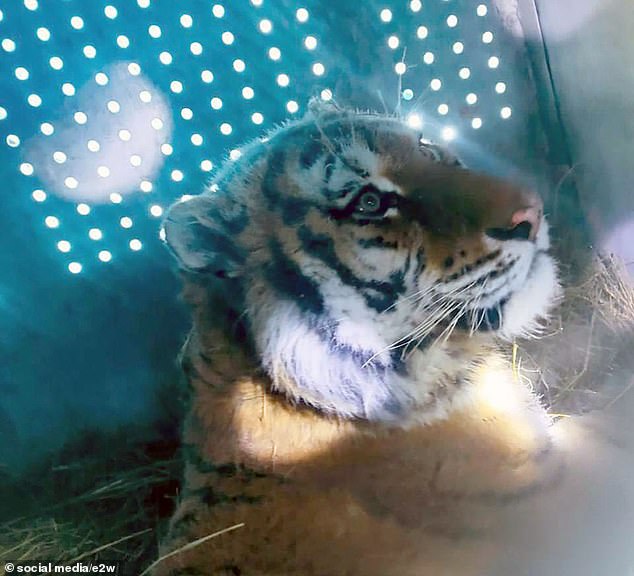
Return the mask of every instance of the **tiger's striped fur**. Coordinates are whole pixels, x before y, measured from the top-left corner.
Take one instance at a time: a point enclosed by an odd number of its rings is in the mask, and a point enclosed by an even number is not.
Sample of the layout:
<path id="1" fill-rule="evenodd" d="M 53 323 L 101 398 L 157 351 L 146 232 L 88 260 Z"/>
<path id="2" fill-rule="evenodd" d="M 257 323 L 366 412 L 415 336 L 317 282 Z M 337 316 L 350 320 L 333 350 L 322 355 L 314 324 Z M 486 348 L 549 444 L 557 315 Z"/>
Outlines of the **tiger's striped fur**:
<path id="1" fill-rule="evenodd" d="M 559 293 L 556 268 L 549 252 L 548 229 L 541 213 L 536 236 L 515 226 L 514 214 L 541 205 L 533 192 L 465 169 L 448 151 L 428 143 L 398 119 L 315 106 L 306 117 L 246 146 L 239 160 L 226 162 L 209 191 L 172 207 L 164 223 L 166 240 L 184 271 L 195 323 L 181 357 L 191 388 L 191 405 L 184 432 L 186 463 L 184 491 L 163 552 L 229 526 L 244 523 L 242 527 L 167 558 L 154 570 L 157 576 L 184 574 L 301 575 L 478 574 L 488 563 L 490 536 L 505 524 L 497 511 L 556 480 L 561 462 L 554 456 L 548 418 L 531 391 L 519 382 L 496 349 L 496 340 L 532 334 Z"/>

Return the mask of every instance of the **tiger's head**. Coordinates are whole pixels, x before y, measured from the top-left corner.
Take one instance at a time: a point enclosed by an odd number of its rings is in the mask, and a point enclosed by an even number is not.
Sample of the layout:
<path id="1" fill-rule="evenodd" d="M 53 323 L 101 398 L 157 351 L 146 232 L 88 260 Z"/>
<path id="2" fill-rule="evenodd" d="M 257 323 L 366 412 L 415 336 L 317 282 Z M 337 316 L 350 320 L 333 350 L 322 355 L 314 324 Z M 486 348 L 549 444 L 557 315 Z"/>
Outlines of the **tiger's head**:
<path id="1" fill-rule="evenodd" d="M 550 255 L 547 226 L 539 197 L 528 189 L 468 170 L 448 151 L 422 140 L 421 135 L 396 118 L 332 109 L 314 109 L 306 116 L 245 147 L 239 160 L 226 162 L 209 191 L 173 206 L 164 221 L 165 239 L 183 269 L 193 274 L 244 320 L 248 337 L 275 390 L 325 412 L 348 418 L 389 421 L 433 421 L 469 401 L 469 373 L 487 345 L 497 337 L 509 339 L 533 333 L 559 293 L 556 266 Z"/>

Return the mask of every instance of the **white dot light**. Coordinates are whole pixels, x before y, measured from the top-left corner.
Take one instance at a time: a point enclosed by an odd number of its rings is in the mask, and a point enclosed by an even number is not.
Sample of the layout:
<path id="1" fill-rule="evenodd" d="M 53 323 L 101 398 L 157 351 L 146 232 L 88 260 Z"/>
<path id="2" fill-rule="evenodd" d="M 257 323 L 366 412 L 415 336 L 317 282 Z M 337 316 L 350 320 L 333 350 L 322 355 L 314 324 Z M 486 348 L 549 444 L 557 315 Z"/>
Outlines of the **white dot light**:
<path id="1" fill-rule="evenodd" d="M 148 193 L 152 191 L 153 187 L 152 183 L 150 181 L 146 180 L 142 180 L 139 186 L 140 190 L 145 193 Z"/>
<path id="2" fill-rule="evenodd" d="M 183 89 L 183 86 L 181 82 L 175 80 L 170 83 L 170 90 L 174 93 L 182 93 Z"/>
<path id="3" fill-rule="evenodd" d="M 142 249 L 142 244 L 140 240 L 138 239 L 132 239 L 129 243 L 129 245 L 130 249 L 134 251 L 138 251 Z"/>
<path id="4" fill-rule="evenodd" d="M 494 69 L 498 68 L 500 61 L 498 57 L 494 56 L 493 56 L 488 59 L 488 66 L 493 69 Z"/>
<path id="5" fill-rule="evenodd" d="M 137 0 L 137 3 L 140 8 L 144 9 L 149 7 L 150 5 L 150 0 Z"/>
<path id="6" fill-rule="evenodd" d="M 470 77 L 471 73 L 469 68 L 468 67 L 464 67 L 459 70 L 459 77 L 462 79 L 467 79 Z"/>
<path id="7" fill-rule="evenodd" d="M 64 152 L 60 151 L 55 151 L 53 154 L 53 159 L 56 163 L 61 164 L 65 163 L 67 159 L 67 155 Z"/>
<path id="8" fill-rule="evenodd" d="M 14 51 L 16 47 L 15 43 L 12 39 L 6 38 L 4 40 L 3 38 L 1 45 L 3 50 L 10 53 Z"/>
<path id="9" fill-rule="evenodd" d="M 73 96 L 75 93 L 75 88 L 73 84 L 68 82 L 64 82 L 62 86 L 62 93 L 66 96 Z"/>
<path id="10" fill-rule="evenodd" d="M 99 177 L 103 178 L 107 178 L 110 174 L 110 170 L 107 166 L 103 165 L 97 168 L 97 173 Z"/>
<path id="11" fill-rule="evenodd" d="M 45 136 L 49 136 L 53 134 L 54 132 L 54 127 L 51 123 L 47 122 L 45 122 L 40 125 L 40 130 Z"/>
<path id="12" fill-rule="evenodd" d="M 13 134 L 9 134 L 6 138 L 6 142 L 9 147 L 15 148 L 19 146 L 20 144 L 20 139 L 17 135 Z"/>
<path id="13" fill-rule="evenodd" d="M 234 35 L 231 32 L 227 31 L 223 32 L 223 33 L 221 37 L 222 41 L 225 45 L 232 45 L 235 39 Z"/>
<path id="14" fill-rule="evenodd" d="M 42 104 L 42 100 L 40 96 L 36 94 L 30 94 L 27 99 L 28 103 L 33 107 L 38 107 Z"/>
<path id="15" fill-rule="evenodd" d="M 381 10 L 380 14 L 380 18 L 383 22 L 388 23 L 392 20 L 393 14 L 392 16 L 392 11 L 386 8 Z"/>
<path id="16" fill-rule="evenodd" d="M 71 245 L 69 241 L 65 240 L 60 240 L 62 241 L 57 242 L 57 247 L 60 252 L 64 253 L 68 253 L 71 249 Z"/>
<path id="17" fill-rule="evenodd" d="M 119 102 L 115 100 L 111 100 L 109 101 L 108 101 L 106 106 L 107 106 L 108 111 L 114 114 L 118 113 L 119 112 L 121 108 Z"/>
<path id="18" fill-rule="evenodd" d="M 86 123 L 88 119 L 87 115 L 84 112 L 80 111 L 76 111 L 73 116 L 74 120 L 76 123 L 81 125 L 86 124 Z"/>
<path id="19" fill-rule="evenodd" d="M 280 87 L 284 87 L 288 86 L 290 82 L 290 77 L 286 74 L 279 74 L 277 77 L 277 83 Z"/>
<path id="20" fill-rule="evenodd" d="M 448 105 L 443 103 L 438 106 L 437 110 L 440 115 L 447 115 L 449 111 L 449 109 Z"/>
<path id="21" fill-rule="evenodd" d="M 214 77 L 212 72 L 208 70 L 203 70 L 201 73 L 201 80 L 205 83 L 209 83 L 213 82 Z"/>
<path id="22" fill-rule="evenodd" d="M 45 27 L 39 27 L 36 32 L 36 37 L 37 35 L 38 39 L 45 42 L 49 40 L 51 35 L 49 30 Z"/>
<path id="23" fill-rule="evenodd" d="M 398 75 L 402 75 L 406 72 L 407 68 L 404 62 L 399 62 L 394 66 L 395 71 Z"/>
<path id="24" fill-rule="evenodd" d="M 442 85 L 441 79 L 435 78 L 433 79 L 432 79 L 430 83 L 430 87 L 433 91 L 437 91 L 441 89 Z"/>
<path id="25" fill-rule="evenodd" d="M 61 70 L 63 67 L 63 61 L 60 57 L 56 56 L 54 56 L 49 59 L 49 66 L 55 70 Z"/>
<path id="26" fill-rule="evenodd" d="M 332 91 L 329 89 L 323 89 L 320 94 L 320 98 L 324 101 L 331 101 L 333 97 Z"/>
<path id="27" fill-rule="evenodd" d="M 95 58 L 96 54 L 96 50 L 94 46 L 90 45 L 86 45 L 83 49 L 83 53 L 85 57 L 91 59 Z"/>
<path id="28" fill-rule="evenodd" d="M 498 94 L 502 94 L 506 92 L 506 84 L 503 82 L 497 82 L 495 86 L 495 90 Z"/>
<path id="29" fill-rule="evenodd" d="M 104 9 L 104 13 L 108 19 L 114 19 L 117 17 L 118 13 L 117 9 L 113 6 L 111 5 L 107 5 Z"/>
<path id="30" fill-rule="evenodd" d="M 452 28 L 457 26 L 458 22 L 458 18 L 456 15 L 452 14 L 448 16 L 446 20 L 447 26 L 452 27 Z"/>
<path id="31" fill-rule="evenodd" d="M 281 52 L 279 48 L 275 47 L 271 47 L 268 51 L 268 55 L 270 59 L 276 61 L 280 59 L 281 57 Z"/>
<path id="32" fill-rule="evenodd" d="M 33 165 L 27 162 L 23 162 L 25 163 L 21 163 L 19 168 L 21 173 L 26 176 L 30 176 L 33 174 L 34 170 Z"/>
<path id="33" fill-rule="evenodd" d="M 95 81 L 98 85 L 103 86 L 107 85 L 109 81 L 109 80 L 108 76 L 104 73 L 102 72 L 98 72 L 95 76 Z"/>
<path id="34" fill-rule="evenodd" d="M 423 55 L 423 59 L 424 63 L 428 64 L 432 64 L 434 62 L 435 58 L 434 54 L 432 52 L 428 51 Z"/>
<path id="35" fill-rule="evenodd" d="M 60 223 L 59 219 L 57 217 L 53 216 L 47 216 L 45 219 L 45 225 L 49 228 L 54 229 L 59 227 Z"/>
<path id="36" fill-rule="evenodd" d="M 252 114 L 251 119 L 253 123 L 257 125 L 261 125 L 263 123 L 264 119 L 263 115 L 261 113 L 257 112 Z"/>
<path id="37" fill-rule="evenodd" d="M 73 28 L 77 30 L 81 30 L 84 26 L 84 22 L 82 18 L 78 16 L 74 16 L 70 18 L 70 23 Z"/>
<path id="38" fill-rule="evenodd" d="M 156 117 L 151 120 L 151 127 L 155 130 L 161 130 L 164 126 L 164 124 L 161 118 Z"/>
<path id="39" fill-rule="evenodd" d="M 200 167 L 202 171 L 208 172 L 212 170 L 213 168 L 213 164 L 210 160 L 206 159 L 202 161 L 201 160 Z"/>
<path id="40" fill-rule="evenodd" d="M 402 96 L 404 100 L 409 101 L 413 99 L 414 94 L 413 90 L 409 89 L 405 89 L 402 93 Z"/>
<path id="41" fill-rule="evenodd" d="M 393 35 L 388 38 L 388 44 L 389 48 L 394 49 L 398 48 L 400 41 L 398 37 L 394 35 Z"/>
<path id="42" fill-rule="evenodd" d="M 185 107 L 181 109 L 181 117 L 185 120 L 191 120 L 193 117 L 193 111 L 189 108 Z"/>
<path id="43" fill-rule="evenodd" d="M 167 51 L 164 51 L 159 54 L 159 60 L 162 64 L 166 65 L 170 65 L 172 63 L 173 59 L 171 53 Z"/>
<path id="44" fill-rule="evenodd" d="M 250 0 L 252 5 L 256 7 L 258 7 L 262 5 L 263 1 L 264 0 Z"/>
<path id="45" fill-rule="evenodd" d="M 154 24 L 153 24 L 148 27 L 148 33 L 152 38 L 157 39 L 161 37 L 162 33 L 161 29 L 158 25 Z"/>
<path id="46" fill-rule="evenodd" d="M 417 36 L 419 39 L 423 39 L 427 38 L 428 34 L 428 28 L 425 26 L 419 26 L 417 29 Z"/>
<path id="47" fill-rule="evenodd" d="M 482 124 L 482 119 L 478 117 L 474 117 L 476 118 L 473 118 L 471 124 L 473 129 L 477 129 L 481 128 Z"/>
<path id="48" fill-rule="evenodd" d="M 92 240 L 101 240 L 103 237 L 103 232 L 98 228 L 91 228 L 88 232 L 88 237 Z"/>
<path id="49" fill-rule="evenodd" d="M 313 74 L 317 76 L 322 76 L 325 72 L 325 68 L 323 64 L 319 62 L 317 62 L 313 64 L 312 69 Z"/>
<path id="50" fill-rule="evenodd" d="M 468 93 L 465 99 L 467 103 L 467 104 L 472 105 L 476 103 L 478 99 L 476 94 L 472 93 Z"/>
<path id="51" fill-rule="evenodd" d="M 286 107 L 287 111 L 292 114 L 296 113 L 299 109 L 299 106 L 297 102 L 293 100 L 291 100 L 287 102 Z"/>
<path id="52" fill-rule="evenodd" d="M 134 76 L 138 76 L 141 72 L 141 68 L 139 64 L 135 62 L 131 62 L 128 66 L 128 71 L 130 75 Z"/>
<path id="53" fill-rule="evenodd" d="M 456 130 L 452 127 L 444 127 L 441 133 L 442 138 L 446 141 L 450 141 L 455 139 L 457 134 L 456 135 Z"/>
<path id="54" fill-rule="evenodd" d="M 307 9 L 303 8 L 299 8 L 296 12 L 296 16 L 297 20 L 301 23 L 305 23 L 309 18 L 309 13 Z"/>
<path id="55" fill-rule="evenodd" d="M 171 179 L 176 182 L 179 182 L 183 180 L 184 176 L 183 172 L 179 170 L 176 169 L 171 171 Z"/>
<path id="56" fill-rule="evenodd" d="M 81 203 L 77 205 L 76 210 L 80 215 L 84 216 L 89 214 L 91 210 L 90 206 L 85 203 Z"/>
<path id="57" fill-rule="evenodd" d="M 114 192 L 112 193 L 111 193 L 109 197 L 110 201 L 114 204 L 119 204 L 121 203 L 123 199 L 121 194 Z"/>
<path id="58" fill-rule="evenodd" d="M 500 115 L 503 119 L 507 119 L 511 117 L 512 113 L 512 111 L 510 107 L 506 106 L 507 107 L 503 107 L 500 111 Z"/>
<path id="59" fill-rule="evenodd" d="M 130 43 L 130 42 L 127 36 L 123 35 L 119 35 L 116 40 L 116 42 L 119 47 L 124 49 L 129 47 Z"/>
<path id="60" fill-rule="evenodd" d="M 259 28 L 260 32 L 264 34 L 268 34 L 272 31 L 273 27 L 272 23 L 270 20 L 266 19 L 262 19 L 259 23 Z"/>
<path id="61" fill-rule="evenodd" d="M 453 52 L 456 54 L 462 54 L 464 50 L 464 44 L 461 42 L 455 42 L 452 47 Z"/>
<path id="62" fill-rule="evenodd" d="M 240 73 L 245 71 L 246 66 L 244 62 L 244 61 L 240 59 L 237 59 L 233 61 L 233 67 L 235 71 Z"/>
<path id="63" fill-rule="evenodd" d="M 17 67 L 14 72 L 17 79 L 23 81 L 28 79 L 29 77 L 29 73 L 27 69 L 23 67 Z"/>
<path id="64" fill-rule="evenodd" d="M 421 128 L 423 124 L 422 119 L 419 114 L 410 114 L 407 118 L 407 122 L 410 127 L 415 128 Z"/>
<path id="65" fill-rule="evenodd" d="M 132 136 L 131 132 L 126 129 L 122 129 L 118 131 L 118 135 L 119 139 L 125 142 L 130 141 Z"/>
<path id="66" fill-rule="evenodd" d="M 0 121 L 6 119 L 8 115 L 8 114 L 5 108 L 1 106 L 0 107 Z"/>
<path id="67" fill-rule="evenodd" d="M 133 222 L 131 218 L 126 216 L 120 219 L 120 224 L 122 228 L 128 229 L 132 227 L 133 226 Z"/>
<path id="68" fill-rule="evenodd" d="M 73 274 L 80 274 L 83 268 L 82 265 L 78 262 L 72 262 L 68 264 L 68 270 Z"/>
<path id="69" fill-rule="evenodd" d="M 191 15 L 187 14 L 183 14 L 180 18 L 180 23 L 182 27 L 187 28 L 191 28 L 193 24 L 193 19 Z"/>
<path id="70" fill-rule="evenodd" d="M 485 16 L 487 14 L 488 10 L 486 5 L 482 4 L 479 4 L 476 10 L 477 15 L 481 17 Z"/>
<path id="71" fill-rule="evenodd" d="M 130 156 L 129 161 L 132 166 L 137 167 L 141 166 L 142 162 L 142 158 L 139 154 L 135 154 Z"/>
<path id="72" fill-rule="evenodd" d="M 33 200 L 37 202 L 43 202 L 45 201 L 47 197 L 46 193 L 43 190 L 39 189 L 35 189 L 37 190 L 33 190 L 32 195 Z"/>
<path id="73" fill-rule="evenodd" d="M 100 149 L 100 145 L 98 141 L 93 139 L 89 139 L 87 143 L 87 147 L 90 152 L 98 152 Z"/>
<path id="74" fill-rule="evenodd" d="M 251 87 L 247 86 L 242 89 L 242 96 L 244 99 L 249 100 L 253 98 L 254 96 L 254 91 Z"/>
<path id="75" fill-rule="evenodd" d="M 490 44 L 493 40 L 493 33 L 489 31 L 487 31 L 482 34 L 482 42 L 486 44 Z"/>
<path id="76" fill-rule="evenodd" d="M 220 132 L 224 135 L 230 135 L 232 132 L 232 126 L 228 123 L 222 123 L 220 126 Z"/>
<path id="77" fill-rule="evenodd" d="M 214 110 L 218 110 L 222 108 L 223 104 L 221 98 L 217 97 L 213 97 L 210 101 L 210 105 Z"/>
<path id="78" fill-rule="evenodd" d="M 67 188 L 71 189 L 75 189 L 79 186 L 79 181 L 75 178 L 71 176 L 65 178 L 64 183 Z"/>
<path id="79" fill-rule="evenodd" d="M 32 11 L 37 10 L 38 6 L 38 0 L 24 0 L 24 5 L 27 9 Z"/>
<path id="80" fill-rule="evenodd" d="M 422 2 L 419 0 L 412 0 L 409 5 L 412 12 L 419 12 L 422 8 Z"/>
<path id="81" fill-rule="evenodd" d="M 161 153 L 166 156 L 170 156 L 173 152 L 173 148 L 170 144 L 166 143 L 165 143 L 161 145 Z"/>
<path id="82" fill-rule="evenodd" d="M 197 133 L 193 133 L 195 134 L 192 134 L 190 139 L 192 144 L 195 146 L 199 146 L 203 144 L 203 136 Z"/>
<path id="83" fill-rule="evenodd" d="M 203 50 L 203 45 L 199 42 L 192 42 L 190 45 L 190 50 L 192 54 L 197 56 L 202 54 Z"/>
<path id="84" fill-rule="evenodd" d="M 98 256 L 99 260 L 105 263 L 111 262 L 112 258 L 112 254 L 110 251 L 106 250 L 101 250 L 98 254 Z"/>
<path id="85" fill-rule="evenodd" d="M 317 39 L 313 36 L 307 36 L 304 40 L 304 44 L 307 49 L 310 50 L 314 50 L 317 46 Z"/>
<path id="86" fill-rule="evenodd" d="M 163 209 L 161 206 L 157 205 L 152 205 L 150 208 L 150 214 L 155 217 L 160 217 L 163 213 Z"/>
<path id="87" fill-rule="evenodd" d="M 150 103 L 152 99 L 152 93 L 147 90 L 141 90 L 138 95 L 141 102 L 146 103 Z"/>
<path id="88" fill-rule="evenodd" d="M 230 160 L 234 161 L 239 159 L 242 155 L 242 153 L 241 151 L 237 149 L 234 149 L 230 151 L 229 156 Z"/>
<path id="89" fill-rule="evenodd" d="M 225 10 L 223 6 L 219 4 L 217 4 L 212 7 L 212 13 L 214 17 L 218 18 L 222 18 L 225 14 Z"/>

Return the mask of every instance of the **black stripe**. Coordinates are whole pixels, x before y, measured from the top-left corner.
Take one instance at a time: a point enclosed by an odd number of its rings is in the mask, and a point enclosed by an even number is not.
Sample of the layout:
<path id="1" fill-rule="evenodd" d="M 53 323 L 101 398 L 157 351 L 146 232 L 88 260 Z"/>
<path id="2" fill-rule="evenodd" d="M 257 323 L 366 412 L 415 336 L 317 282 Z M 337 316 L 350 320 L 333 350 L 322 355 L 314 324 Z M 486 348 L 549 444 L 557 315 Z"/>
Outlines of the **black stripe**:
<path id="1" fill-rule="evenodd" d="M 398 249 L 398 242 L 393 242 L 387 241 L 381 236 L 370 238 L 363 238 L 358 240 L 359 245 L 364 248 L 377 248 L 394 249 Z"/>
<path id="2" fill-rule="evenodd" d="M 395 300 L 397 296 L 405 291 L 404 276 L 403 272 L 396 272 L 391 275 L 389 282 L 372 280 L 368 281 L 361 279 L 353 273 L 351 269 L 342 263 L 336 255 L 333 239 L 328 236 L 315 234 L 305 226 L 301 226 L 298 231 L 298 236 L 306 252 L 319 259 L 337 274 L 340 280 L 345 284 L 356 288 L 364 298 L 368 306 L 377 311 L 381 312 L 388 308 Z"/>
<path id="3" fill-rule="evenodd" d="M 305 276 L 297 264 L 288 258 L 277 241 L 273 240 L 269 244 L 271 255 L 270 265 L 265 270 L 265 274 L 268 281 L 279 293 L 292 299 L 302 310 L 317 314 L 322 314 L 324 310 L 323 299 L 315 282 L 311 279 Z"/>
<path id="4" fill-rule="evenodd" d="M 311 134 L 310 132 L 301 140 L 307 141 L 302 148 L 299 157 L 300 164 L 305 169 L 310 169 L 317 161 L 321 156 L 327 152 L 327 149 L 321 141 L 319 134 Z"/>

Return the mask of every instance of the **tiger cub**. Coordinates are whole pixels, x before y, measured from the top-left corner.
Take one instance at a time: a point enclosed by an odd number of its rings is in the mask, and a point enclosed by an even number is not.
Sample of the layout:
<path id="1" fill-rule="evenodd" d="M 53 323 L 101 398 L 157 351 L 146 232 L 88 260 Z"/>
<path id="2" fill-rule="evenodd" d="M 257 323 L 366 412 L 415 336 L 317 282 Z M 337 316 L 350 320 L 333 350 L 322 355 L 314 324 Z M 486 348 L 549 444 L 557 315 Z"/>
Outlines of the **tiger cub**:
<path id="1" fill-rule="evenodd" d="M 548 573 L 518 570 L 528 532 L 538 536 L 542 525 L 519 529 L 519 518 L 532 518 L 531 501 L 556 489 L 565 470 L 563 454 L 549 416 L 497 347 L 498 341 L 533 335 L 561 292 L 540 198 L 528 189 L 466 169 L 450 152 L 428 142 L 397 118 L 313 105 L 306 116 L 245 147 L 239 160 L 225 162 L 213 185 L 201 195 L 173 205 L 164 222 L 165 240 L 182 269 L 194 324 L 180 358 L 190 387 L 190 404 L 183 439 L 186 463 L 183 492 L 153 572 L 156 576 L 212 575 L 279 576 L 395 576 Z"/>

